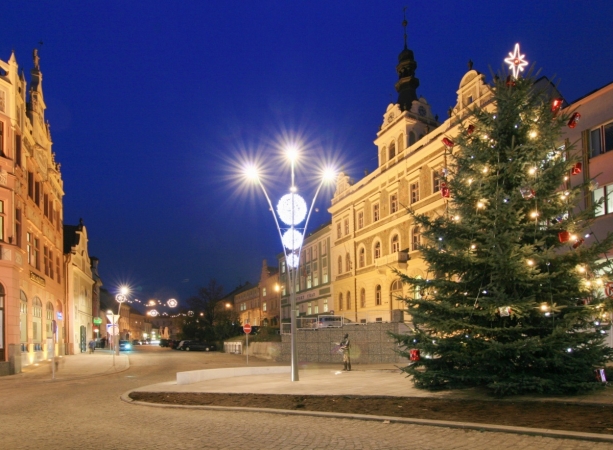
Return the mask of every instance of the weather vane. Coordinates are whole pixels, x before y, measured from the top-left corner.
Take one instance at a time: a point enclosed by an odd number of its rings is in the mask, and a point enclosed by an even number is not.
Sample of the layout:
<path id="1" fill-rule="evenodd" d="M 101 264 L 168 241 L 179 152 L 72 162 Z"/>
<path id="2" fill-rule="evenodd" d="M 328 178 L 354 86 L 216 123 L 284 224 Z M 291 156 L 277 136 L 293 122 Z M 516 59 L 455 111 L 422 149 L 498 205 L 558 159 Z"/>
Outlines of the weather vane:
<path id="1" fill-rule="evenodd" d="M 504 60 L 509 66 L 509 70 L 511 70 L 515 79 L 518 79 L 519 73 L 524 71 L 524 67 L 529 63 L 524 59 L 525 55 L 520 53 L 520 48 L 519 43 L 516 43 L 514 49 L 513 53 L 509 53 L 509 57 Z"/>

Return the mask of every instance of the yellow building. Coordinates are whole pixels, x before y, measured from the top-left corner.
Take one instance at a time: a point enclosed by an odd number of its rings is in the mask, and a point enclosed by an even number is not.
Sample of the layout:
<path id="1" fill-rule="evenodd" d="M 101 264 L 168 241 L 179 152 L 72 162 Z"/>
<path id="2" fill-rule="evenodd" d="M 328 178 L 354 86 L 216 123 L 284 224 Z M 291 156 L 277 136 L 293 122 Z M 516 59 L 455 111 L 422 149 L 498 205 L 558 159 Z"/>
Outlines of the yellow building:
<path id="1" fill-rule="evenodd" d="M 14 53 L 7 62 L 0 61 L 0 318 L 0 373 L 19 373 L 22 366 L 50 357 L 53 347 L 56 354 L 63 354 L 66 340 L 63 259 L 62 212 L 63 185 L 59 164 L 55 161 L 49 127 L 45 119 L 45 105 L 38 54 L 35 49 L 29 87 L 19 69 Z M 58 331 L 54 338 L 53 328 L 54 320 Z"/>
<path id="2" fill-rule="evenodd" d="M 416 63 L 411 50 L 405 46 L 397 64 L 398 81 L 395 86 L 398 93 L 398 101 L 388 105 L 374 143 L 378 157 L 378 169 L 354 183 L 343 172 L 339 175 L 335 192 L 329 211 L 332 215 L 331 258 L 333 302 L 335 314 L 343 316 L 345 321 L 362 323 L 410 321 L 403 313 L 405 304 L 398 300 L 399 296 L 414 295 L 402 284 L 394 271 L 398 270 L 411 276 L 431 277 L 421 259 L 419 249 L 421 238 L 419 227 L 415 226 L 407 210 L 412 209 L 419 213 L 444 214 L 446 199 L 442 194 L 442 177 L 446 167 L 446 147 L 441 140 L 446 137 L 452 140 L 457 131 L 459 118 L 464 117 L 473 106 L 487 107 L 491 94 L 483 75 L 471 68 L 460 81 L 456 106 L 450 112 L 450 118 L 440 124 L 425 98 L 416 96 L 419 81 L 415 76 Z"/>

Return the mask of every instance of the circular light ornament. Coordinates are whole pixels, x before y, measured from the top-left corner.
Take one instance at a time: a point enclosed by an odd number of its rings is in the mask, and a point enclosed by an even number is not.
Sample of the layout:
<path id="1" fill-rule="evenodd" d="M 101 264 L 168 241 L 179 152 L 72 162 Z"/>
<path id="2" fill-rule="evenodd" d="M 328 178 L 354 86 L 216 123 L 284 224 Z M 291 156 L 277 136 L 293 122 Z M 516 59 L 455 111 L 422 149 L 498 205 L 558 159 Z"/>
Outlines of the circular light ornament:
<path id="1" fill-rule="evenodd" d="M 291 228 L 283 234 L 282 239 L 283 244 L 287 249 L 292 250 L 296 250 L 300 248 L 303 242 L 303 236 L 300 232 L 293 228 Z"/>
<path id="2" fill-rule="evenodd" d="M 299 260 L 298 255 L 292 253 L 292 254 L 287 255 L 286 259 L 288 266 L 294 268 L 298 267 Z"/>
<path id="3" fill-rule="evenodd" d="M 154 306 L 156 303 L 157 302 L 153 299 L 150 299 L 148 302 L 148 306 Z"/>
<path id="4" fill-rule="evenodd" d="M 123 294 L 117 294 L 116 297 L 115 296 L 117 302 L 122 303 L 126 301 L 127 299 L 125 295 Z"/>
<path id="5" fill-rule="evenodd" d="M 307 205 L 303 198 L 297 194 L 285 194 L 279 201 L 277 205 L 277 212 L 281 220 L 288 225 L 296 225 L 302 222 L 306 218 L 307 210 Z M 292 210 L 292 196 L 293 198 L 293 213 Z"/>
<path id="6" fill-rule="evenodd" d="M 192 311 L 188 311 L 188 313 L 187 313 L 189 317 L 193 317 L 194 316 L 194 312 Z"/>
<path id="7" fill-rule="evenodd" d="M 153 309 L 154 310 L 149 311 L 149 315 L 152 317 L 155 317 L 159 315 L 157 314 L 159 314 L 157 310 Z"/>
<path id="8" fill-rule="evenodd" d="M 175 299 L 169 299 L 167 302 L 167 306 L 173 308 L 177 306 L 178 304 L 177 300 Z"/>

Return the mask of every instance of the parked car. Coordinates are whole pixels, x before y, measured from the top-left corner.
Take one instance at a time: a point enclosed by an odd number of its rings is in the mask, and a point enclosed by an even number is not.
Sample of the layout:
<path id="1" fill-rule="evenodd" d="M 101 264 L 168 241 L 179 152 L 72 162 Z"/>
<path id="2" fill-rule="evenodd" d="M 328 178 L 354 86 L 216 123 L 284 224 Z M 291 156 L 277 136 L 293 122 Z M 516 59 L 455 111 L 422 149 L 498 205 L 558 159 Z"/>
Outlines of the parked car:
<path id="1" fill-rule="evenodd" d="M 133 340 L 132 343 L 133 346 L 140 345 L 142 345 L 142 342 L 139 340 Z"/>
<path id="2" fill-rule="evenodd" d="M 119 350 L 122 351 L 128 351 L 132 350 L 132 345 L 129 341 L 125 340 L 120 340 L 119 343 Z"/>
<path id="3" fill-rule="evenodd" d="M 215 351 L 215 345 L 200 341 L 185 340 L 180 342 L 176 349 L 178 350 L 191 351 Z"/>

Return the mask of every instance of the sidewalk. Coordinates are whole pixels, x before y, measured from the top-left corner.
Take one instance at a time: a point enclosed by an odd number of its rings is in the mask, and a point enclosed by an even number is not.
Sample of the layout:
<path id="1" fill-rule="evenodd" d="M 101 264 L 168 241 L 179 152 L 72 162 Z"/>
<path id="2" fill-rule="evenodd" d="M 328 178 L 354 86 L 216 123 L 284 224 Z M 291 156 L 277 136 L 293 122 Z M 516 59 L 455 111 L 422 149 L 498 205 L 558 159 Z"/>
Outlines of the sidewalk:
<path id="1" fill-rule="evenodd" d="M 113 358 L 113 354 L 110 350 L 102 349 L 97 349 L 93 354 L 86 353 L 82 353 L 74 355 L 68 355 L 59 357 L 55 375 L 55 380 L 62 381 L 102 375 L 124 371 L 129 368 L 129 360 L 127 355 L 121 354 Z M 52 368 L 50 359 L 38 363 L 23 367 L 21 373 L 4 377 L 0 377 L 0 382 L 7 380 L 52 380 Z"/>

